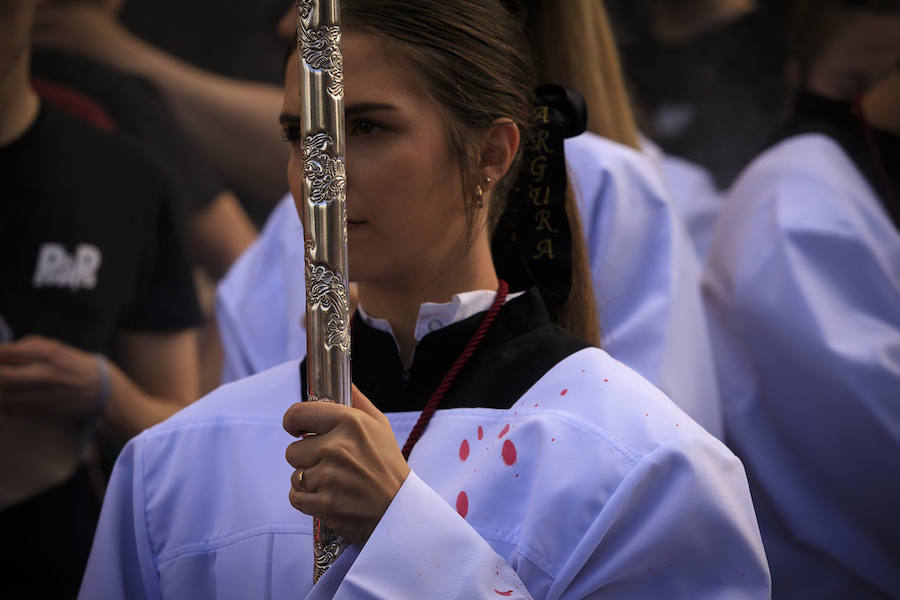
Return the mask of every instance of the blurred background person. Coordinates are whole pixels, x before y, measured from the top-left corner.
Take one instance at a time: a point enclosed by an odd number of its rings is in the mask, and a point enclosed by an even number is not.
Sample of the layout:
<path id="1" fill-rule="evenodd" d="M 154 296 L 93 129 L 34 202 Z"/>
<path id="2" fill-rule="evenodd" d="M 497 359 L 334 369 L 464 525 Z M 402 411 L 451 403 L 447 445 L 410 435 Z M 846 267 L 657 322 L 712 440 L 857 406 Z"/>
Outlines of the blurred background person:
<path id="1" fill-rule="evenodd" d="M 70 2 L 55 2 L 39 11 L 36 27 L 36 40 L 43 45 L 72 51 L 150 81 L 166 98 L 184 132 L 225 179 L 228 189 L 234 191 L 255 223 L 262 223 L 278 199 L 287 191 L 282 167 L 288 155 L 277 122 L 280 106 L 281 62 L 284 46 L 275 29 L 287 3 L 278 0 L 277 12 L 271 14 L 274 0 L 260 3 L 176 2 L 153 2 L 110 0 L 85 0 Z M 129 29 L 119 21 L 120 12 Z"/>
<path id="2" fill-rule="evenodd" d="M 80 581 L 100 507 L 87 463 L 96 459 L 92 438 L 97 427 L 118 444 L 197 399 L 196 327 L 200 319 L 182 227 L 174 205 L 176 192 L 165 171 L 140 146 L 55 110 L 41 101 L 29 82 L 31 28 L 38 0 L 0 2 L 0 177 L 5 185 L 0 201 L 0 278 L 0 313 L 4 342 L 0 349 L 0 525 L 5 545 L 0 560 L 0 595 L 7 597 L 72 597 Z M 73 91 L 70 103 L 99 123 L 103 121 L 104 110 Z"/>
<path id="3" fill-rule="evenodd" d="M 728 442 L 746 464 L 772 573 L 776 598 L 890 598 L 900 592 L 900 529 L 898 472 L 900 468 L 900 211 L 897 202 L 900 138 L 888 129 L 900 119 L 900 95 L 896 83 L 879 84 L 900 61 L 900 3 L 895 0 L 792 1 L 789 73 L 796 87 L 792 114 L 775 144 L 751 163 L 730 191 L 710 248 L 704 284 L 714 331 Z M 871 103 L 861 98 L 876 87 Z"/>
<path id="4" fill-rule="evenodd" d="M 785 57 L 780 3 L 761 0 L 608 0 L 622 52 L 624 69 L 642 131 L 667 153 L 700 165 L 710 171 L 720 189 L 726 189 L 745 165 L 769 143 L 785 113 L 786 91 L 783 75 Z"/>

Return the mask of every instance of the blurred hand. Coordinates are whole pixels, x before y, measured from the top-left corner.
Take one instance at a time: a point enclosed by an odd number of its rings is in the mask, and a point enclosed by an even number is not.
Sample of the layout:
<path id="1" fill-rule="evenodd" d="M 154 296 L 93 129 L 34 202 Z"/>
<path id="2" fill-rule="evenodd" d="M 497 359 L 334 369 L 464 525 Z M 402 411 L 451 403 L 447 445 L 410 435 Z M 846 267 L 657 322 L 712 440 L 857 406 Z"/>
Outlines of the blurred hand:
<path id="1" fill-rule="evenodd" d="M 337 534 L 351 542 L 364 542 L 374 530 L 410 471 L 397 443 L 387 418 L 354 386 L 352 393 L 353 406 L 349 407 L 327 402 L 304 402 L 294 404 L 284 415 L 284 427 L 292 436 L 307 436 L 287 447 L 286 460 L 296 469 L 291 478 L 290 503 L 303 513 L 318 517 Z M 297 481 L 302 471 L 302 482 Z"/>
<path id="2" fill-rule="evenodd" d="M 57 341 L 39 336 L 32 335 L 10 344 L 0 346 L 0 412 L 13 417 L 44 417 L 58 419 L 83 419 L 92 415 L 99 405 L 100 379 L 95 358 L 90 354 Z"/>
<path id="3" fill-rule="evenodd" d="M 40 8 L 37 13 L 33 34 L 33 43 L 38 46 L 47 46 L 84 55 L 127 72 L 138 72 L 136 65 L 150 47 L 119 23 L 114 13 L 100 4 L 80 2 L 76 3 L 54 3 Z"/>

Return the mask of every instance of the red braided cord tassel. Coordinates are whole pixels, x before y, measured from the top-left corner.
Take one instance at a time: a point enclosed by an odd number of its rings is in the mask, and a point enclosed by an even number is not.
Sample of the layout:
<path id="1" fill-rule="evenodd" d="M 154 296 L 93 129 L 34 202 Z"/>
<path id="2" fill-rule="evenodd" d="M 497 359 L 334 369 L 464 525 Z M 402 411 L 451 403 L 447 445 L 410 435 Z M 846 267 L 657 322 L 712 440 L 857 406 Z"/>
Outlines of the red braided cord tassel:
<path id="1" fill-rule="evenodd" d="M 422 435 L 429 422 L 455 379 L 468 360 L 480 344 L 503 305 L 508 294 L 508 284 L 500 279 L 496 296 L 490 308 L 485 315 L 464 349 L 456 359 L 425 406 L 409 435 L 403 447 L 402 452 L 404 459 L 408 460 L 413 448 Z"/>

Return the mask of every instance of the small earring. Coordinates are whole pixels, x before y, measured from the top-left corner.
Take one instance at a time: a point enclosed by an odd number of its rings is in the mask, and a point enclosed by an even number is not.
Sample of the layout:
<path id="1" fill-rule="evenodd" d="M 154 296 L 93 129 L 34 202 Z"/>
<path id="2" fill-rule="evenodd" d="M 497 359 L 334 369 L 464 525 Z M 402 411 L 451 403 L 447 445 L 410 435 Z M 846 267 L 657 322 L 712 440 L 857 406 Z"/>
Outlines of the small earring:
<path id="1" fill-rule="evenodd" d="M 484 179 L 484 183 L 488 186 L 493 183 L 493 179 L 491 177 L 487 176 Z"/>
<path id="2" fill-rule="evenodd" d="M 477 185 L 475 189 L 476 199 L 476 208 L 484 208 L 484 191 L 481 185 Z"/>

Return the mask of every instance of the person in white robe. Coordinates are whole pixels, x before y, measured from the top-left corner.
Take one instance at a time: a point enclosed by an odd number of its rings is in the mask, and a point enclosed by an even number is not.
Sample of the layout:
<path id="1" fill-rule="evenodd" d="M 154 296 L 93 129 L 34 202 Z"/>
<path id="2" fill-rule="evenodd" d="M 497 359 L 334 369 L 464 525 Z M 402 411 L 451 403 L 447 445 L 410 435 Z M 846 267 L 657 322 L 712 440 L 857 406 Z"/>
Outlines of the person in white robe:
<path id="1" fill-rule="evenodd" d="M 655 142 L 641 135 L 641 150 L 653 160 L 671 194 L 673 203 L 685 225 L 701 265 L 706 257 L 724 194 L 718 187 L 710 171 L 703 166 L 678 156 L 665 153 Z"/>
<path id="2" fill-rule="evenodd" d="M 768 570 L 743 468 L 732 453 L 637 373 L 590 344 L 597 339 L 591 279 L 579 228 L 572 228 L 570 278 L 545 296 L 543 284 L 510 294 L 494 263 L 491 223 L 502 222 L 523 135 L 536 128 L 527 42 L 499 1 L 448 0 L 344 0 L 342 42 L 347 122 L 349 259 L 361 302 L 352 323 L 353 407 L 306 401 L 305 364 L 291 361 L 223 387 L 125 446 L 114 470 L 81 592 L 83 598 L 277 597 L 336 598 L 767 598 L 771 591 Z M 291 189 L 299 200 L 302 153 L 297 68 L 288 66 L 281 122 L 293 149 L 288 170 Z M 312 580 L 313 515 L 343 537 L 348 547 L 315 586 Z M 561 138 L 546 155 L 564 184 L 550 190 L 547 219 L 557 232 L 577 209 L 567 187 Z M 450 143 L 455 125 L 469 143 Z M 530 194 L 510 198 L 523 211 Z M 474 161 L 462 161 L 465 149 L 475 147 Z"/>
<path id="3" fill-rule="evenodd" d="M 896 164 L 879 170 L 879 159 L 900 156 L 900 138 L 870 129 L 849 100 L 860 92 L 856 88 L 845 94 L 833 84 L 850 80 L 835 75 L 857 62 L 857 75 L 870 69 L 872 43 L 900 57 L 900 14 L 885 15 L 831 6 L 835 36 L 811 67 L 805 89 L 798 94 L 794 113 L 782 140 L 758 157 L 740 177 L 729 194 L 714 235 L 704 279 L 724 403 L 727 443 L 746 463 L 778 598 L 891 598 L 900 593 L 900 527 L 898 474 L 900 470 L 900 233 L 895 191 L 898 183 Z M 872 153 L 869 141 L 881 144 L 881 152 Z M 863 90 L 878 78 L 863 81 Z"/>

